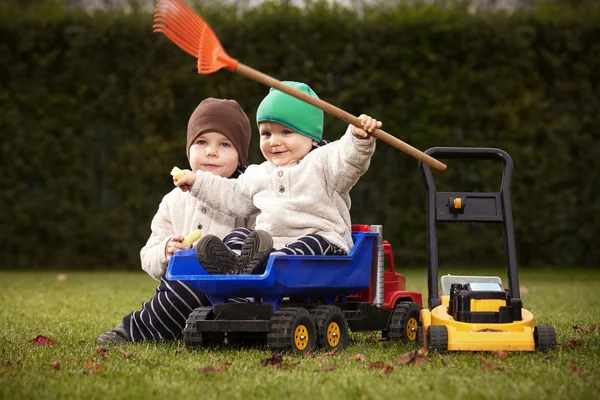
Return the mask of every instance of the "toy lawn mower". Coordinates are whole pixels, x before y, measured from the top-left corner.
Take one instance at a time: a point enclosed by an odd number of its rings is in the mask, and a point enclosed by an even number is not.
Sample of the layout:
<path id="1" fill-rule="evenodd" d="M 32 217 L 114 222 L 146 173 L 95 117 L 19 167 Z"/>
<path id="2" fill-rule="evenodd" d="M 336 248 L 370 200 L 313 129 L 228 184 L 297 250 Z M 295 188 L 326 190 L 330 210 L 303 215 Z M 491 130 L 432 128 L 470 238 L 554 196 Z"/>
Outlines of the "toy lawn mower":
<path id="1" fill-rule="evenodd" d="M 429 308 L 421 310 L 424 344 L 430 351 L 521 351 L 548 350 L 556 345 L 555 329 L 551 326 L 535 326 L 533 314 L 524 308 L 521 301 L 517 269 L 516 251 L 510 195 L 510 187 L 513 168 L 513 162 L 510 156 L 502 150 L 493 148 L 470 148 L 436 147 L 425 152 L 433 157 L 452 159 L 491 160 L 501 161 L 504 165 L 500 192 L 437 192 L 430 167 L 422 163 L 418 163 L 426 186 L 427 196 L 428 285 Z M 504 231 L 508 288 L 504 288 L 500 277 L 446 275 L 441 278 L 442 293 L 438 298 L 438 256 L 437 223 L 501 223 Z"/>

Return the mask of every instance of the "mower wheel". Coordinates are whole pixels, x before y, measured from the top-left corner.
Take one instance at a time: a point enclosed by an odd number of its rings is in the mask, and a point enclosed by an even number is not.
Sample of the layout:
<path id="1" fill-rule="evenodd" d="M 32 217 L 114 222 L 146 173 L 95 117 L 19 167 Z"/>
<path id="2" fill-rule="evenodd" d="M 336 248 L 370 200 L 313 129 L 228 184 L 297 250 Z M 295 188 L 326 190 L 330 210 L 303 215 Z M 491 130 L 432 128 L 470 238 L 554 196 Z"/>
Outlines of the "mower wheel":
<path id="1" fill-rule="evenodd" d="M 448 348 L 448 334 L 447 327 L 443 325 L 431 325 L 427 330 L 426 338 L 428 351 L 433 352 L 433 351 L 442 352 L 447 352 Z"/>
<path id="2" fill-rule="evenodd" d="M 544 351 L 548 351 L 556 346 L 556 335 L 554 327 L 550 326 L 534 326 L 534 336 L 535 346 L 536 350 Z"/>

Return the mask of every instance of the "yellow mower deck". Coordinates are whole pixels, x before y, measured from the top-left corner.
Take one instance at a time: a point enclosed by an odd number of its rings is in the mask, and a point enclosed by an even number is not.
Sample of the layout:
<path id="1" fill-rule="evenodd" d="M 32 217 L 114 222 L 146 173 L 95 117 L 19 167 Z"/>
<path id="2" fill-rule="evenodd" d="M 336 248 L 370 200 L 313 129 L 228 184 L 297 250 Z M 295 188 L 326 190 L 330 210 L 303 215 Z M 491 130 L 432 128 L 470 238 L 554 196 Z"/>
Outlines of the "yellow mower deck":
<path id="1" fill-rule="evenodd" d="M 428 329 L 432 326 L 445 326 L 447 330 L 447 351 L 536 351 L 534 336 L 534 317 L 532 313 L 522 308 L 522 320 L 509 323 L 468 323 L 455 321 L 452 316 L 447 313 L 447 309 L 449 302 L 449 296 L 441 296 L 442 305 L 435 307 L 432 311 L 421 309 L 421 320 L 423 328 L 424 345 L 427 346 Z"/>

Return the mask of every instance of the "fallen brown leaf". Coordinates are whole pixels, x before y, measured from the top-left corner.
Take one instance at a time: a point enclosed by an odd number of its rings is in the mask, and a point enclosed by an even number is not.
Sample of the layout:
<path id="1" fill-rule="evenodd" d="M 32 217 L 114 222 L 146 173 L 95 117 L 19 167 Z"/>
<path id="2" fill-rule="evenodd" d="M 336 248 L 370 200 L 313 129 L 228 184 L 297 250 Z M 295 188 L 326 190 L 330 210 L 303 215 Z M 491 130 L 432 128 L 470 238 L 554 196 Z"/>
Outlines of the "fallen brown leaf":
<path id="1" fill-rule="evenodd" d="M 409 352 L 402 355 L 396 360 L 396 364 L 403 365 L 418 365 L 427 363 L 429 361 L 425 357 L 423 352 L 420 350 L 415 350 Z"/>
<path id="2" fill-rule="evenodd" d="M 72 361 L 76 359 L 76 357 L 72 356 L 68 358 L 67 361 L 68 362 Z"/>
<path id="3" fill-rule="evenodd" d="M 60 282 L 68 280 L 67 279 L 67 274 L 63 273 L 61 273 L 56 276 L 56 280 Z"/>
<path id="4" fill-rule="evenodd" d="M 262 365 L 265 366 L 278 366 L 283 363 L 283 357 L 281 354 L 277 353 L 272 353 L 271 357 L 262 360 Z"/>
<path id="5" fill-rule="evenodd" d="M 380 338 L 376 337 L 372 337 L 369 339 L 373 342 L 378 342 L 376 343 L 382 342 L 386 342 L 389 340 L 386 338 Z"/>
<path id="6" fill-rule="evenodd" d="M 52 346 L 56 345 L 56 342 L 42 335 L 38 335 L 33 339 L 28 342 L 32 344 L 43 346 Z"/>
<path id="7" fill-rule="evenodd" d="M 24 357 L 24 353 L 21 353 L 17 359 L 9 364 L 13 366 L 14 367 L 15 367 L 23 361 Z"/>
<path id="8" fill-rule="evenodd" d="M 403 354 L 396 360 L 396 364 L 403 365 L 410 363 L 416 356 L 418 351 L 414 350 L 416 351 L 411 351 L 407 353 Z"/>
<path id="9" fill-rule="evenodd" d="M 107 355 L 106 353 L 110 350 L 107 348 L 95 348 L 96 353 L 103 359 L 104 359 L 108 356 Z"/>
<path id="10" fill-rule="evenodd" d="M 483 361 L 483 364 L 481 366 L 482 369 L 487 370 L 493 370 L 502 371 L 506 369 L 508 369 L 508 367 L 504 366 L 496 365 L 489 363 L 489 361 L 485 358 L 480 355 L 479 354 L 479 358 Z"/>
<path id="11" fill-rule="evenodd" d="M 316 372 L 328 372 L 333 371 L 337 369 L 337 367 L 330 365 L 321 368 L 313 371 Z"/>
<path id="12" fill-rule="evenodd" d="M 132 353 L 127 351 L 123 349 L 119 349 L 120 353 L 127 359 L 129 359 L 132 355 Z"/>
<path id="13" fill-rule="evenodd" d="M 428 349 L 424 346 L 422 347 L 418 350 L 418 354 L 423 355 L 421 356 L 427 357 L 428 355 Z"/>
<path id="14" fill-rule="evenodd" d="M 385 363 L 381 361 L 376 361 L 369 364 L 369 366 L 370 369 L 379 369 L 384 367 L 385 365 Z"/>
<path id="15" fill-rule="evenodd" d="M 95 364 L 90 360 L 85 360 L 84 363 L 84 369 L 83 374 L 88 375 L 90 375 L 94 373 L 99 371 L 102 367 L 102 364 Z"/>
<path id="16" fill-rule="evenodd" d="M 392 372 L 393 372 L 394 367 L 390 365 L 386 364 L 380 371 L 379 374 L 382 375 L 386 375 L 391 373 Z"/>
<path id="17" fill-rule="evenodd" d="M 60 364 L 58 360 L 56 361 L 54 361 L 47 364 L 52 367 L 53 367 L 53 369 L 57 371 L 60 370 Z"/>
<path id="18" fill-rule="evenodd" d="M 321 360 L 326 358 L 333 357 L 339 354 L 341 350 L 337 349 L 330 352 L 323 354 L 314 358 L 317 360 Z"/>
<path id="19" fill-rule="evenodd" d="M 576 331 L 582 333 L 590 333 L 594 331 L 600 324 L 596 324 L 588 327 L 582 327 L 578 325 L 574 325 L 573 328 Z"/>
<path id="20" fill-rule="evenodd" d="M 563 344 L 563 347 L 573 347 L 580 346 L 584 344 L 584 342 L 582 339 L 576 338 L 569 338 L 571 339 L 567 339 Z"/>
<path id="21" fill-rule="evenodd" d="M 356 355 L 349 358 L 351 360 L 355 360 L 363 362 L 365 362 L 367 358 L 366 357 L 364 354 L 359 354 L 361 353 L 357 354 Z"/>
<path id="22" fill-rule="evenodd" d="M 496 356 L 500 359 L 503 360 L 507 358 L 508 356 L 508 352 L 506 351 L 501 350 L 497 351 L 493 351 L 492 354 Z"/>
<path id="23" fill-rule="evenodd" d="M 526 294 L 530 292 L 529 288 L 525 286 L 521 286 L 520 289 L 520 293 L 522 294 Z"/>
<path id="24" fill-rule="evenodd" d="M 572 374 L 578 377 L 583 379 L 584 375 L 578 367 L 574 365 L 569 365 L 568 368 L 574 373 Z"/>
<path id="25" fill-rule="evenodd" d="M 200 368 L 197 369 L 197 372 L 203 374 L 218 374 L 223 372 L 226 371 L 231 364 L 230 362 L 227 362 L 221 365 L 216 365 Z"/>

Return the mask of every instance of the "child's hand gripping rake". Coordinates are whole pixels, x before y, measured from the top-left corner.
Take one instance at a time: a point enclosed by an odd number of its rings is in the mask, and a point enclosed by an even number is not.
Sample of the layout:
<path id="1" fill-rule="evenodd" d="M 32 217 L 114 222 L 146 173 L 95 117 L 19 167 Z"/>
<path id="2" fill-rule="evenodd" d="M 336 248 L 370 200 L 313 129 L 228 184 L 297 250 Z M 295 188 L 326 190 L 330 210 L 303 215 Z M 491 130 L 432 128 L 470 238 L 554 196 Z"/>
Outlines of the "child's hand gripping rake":
<path id="1" fill-rule="evenodd" d="M 197 59 L 198 73 L 203 74 L 209 74 L 223 68 L 236 72 L 256 81 L 277 89 L 312 105 L 348 123 L 358 127 L 362 127 L 359 119 L 353 115 L 320 99 L 312 97 L 308 94 L 291 87 L 272 77 L 247 66 L 232 58 L 225 52 L 215 33 L 204 20 L 180 0 L 157 0 L 155 11 L 153 28 L 155 32 L 161 32 L 180 48 Z M 373 135 L 435 169 L 442 171 L 446 170 L 446 165 L 397 138 L 377 128 Z"/>

